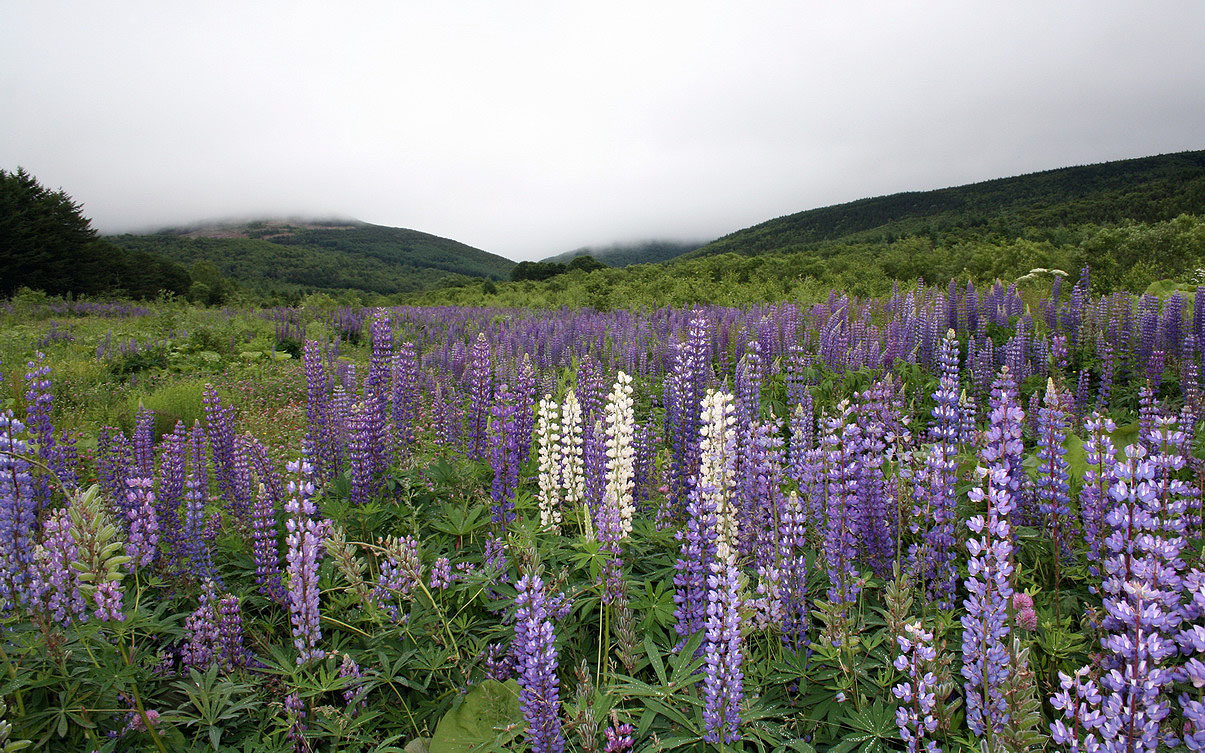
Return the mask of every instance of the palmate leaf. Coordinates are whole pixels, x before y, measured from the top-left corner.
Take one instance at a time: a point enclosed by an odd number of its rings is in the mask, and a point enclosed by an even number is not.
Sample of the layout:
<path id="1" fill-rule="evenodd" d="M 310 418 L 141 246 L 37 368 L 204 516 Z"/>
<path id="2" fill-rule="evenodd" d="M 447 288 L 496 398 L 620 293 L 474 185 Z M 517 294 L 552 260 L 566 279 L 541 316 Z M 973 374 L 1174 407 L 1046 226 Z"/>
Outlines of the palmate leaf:
<path id="1" fill-rule="evenodd" d="M 842 737 L 838 744 L 830 749 L 833 753 L 850 753 L 854 751 L 861 753 L 880 753 L 894 749 L 900 740 L 895 722 L 895 708 L 878 699 L 873 705 L 848 715 L 842 723 L 853 730 Z"/>

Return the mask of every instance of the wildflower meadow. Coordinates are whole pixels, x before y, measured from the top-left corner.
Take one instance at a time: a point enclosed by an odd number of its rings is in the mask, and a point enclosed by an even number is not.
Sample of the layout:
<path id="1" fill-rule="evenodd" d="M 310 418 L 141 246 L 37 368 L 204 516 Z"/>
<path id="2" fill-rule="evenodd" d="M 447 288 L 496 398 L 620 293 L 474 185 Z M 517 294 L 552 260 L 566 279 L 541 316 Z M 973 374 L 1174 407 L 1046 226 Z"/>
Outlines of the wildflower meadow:
<path id="1" fill-rule="evenodd" d="M 403 751 L 407 753 L 697 751 L 829 753 L 1203 750 L 1205 746 L 1205 451 L 1197 436 L 1205 416 L 1205 289 L 1099 294 L 1087 270 L 985 286 L 912 284 L 880 299 L 833 293 L 822 302 L 601 311 L 453 307 L 197 309 L 168 301 L 135 305 L 14 299 L 0 309 L 0 751 Z"/>

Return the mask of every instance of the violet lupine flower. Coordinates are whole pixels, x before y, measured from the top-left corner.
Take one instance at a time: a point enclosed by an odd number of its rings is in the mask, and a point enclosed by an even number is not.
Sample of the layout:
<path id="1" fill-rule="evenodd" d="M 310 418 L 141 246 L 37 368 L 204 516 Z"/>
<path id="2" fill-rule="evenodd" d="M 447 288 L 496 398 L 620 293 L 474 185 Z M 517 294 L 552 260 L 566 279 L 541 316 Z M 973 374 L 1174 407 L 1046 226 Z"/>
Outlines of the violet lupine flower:
<path id="1" fill-rule="evenodd" d="M 133 564 L 140 567 L 147 567 L 156 559 L 158 552 L 158 541 L 159 525 L 154 504 L 153 480 L 149 478 L 130 478 L 126 480 L 127 489 L 126 520 L 128 533 L 124 551 Z"/>
<path id="2" fill-rule="evenodd" d="M 1053 379 L 1048 379 L 1044 403 L 1038 414 L 1038 474 L 1035 486 L 1035 494 L 1038 504 L 1038 511 L 1045 529 L 1051 536 L 1057 556 L 1063 559 L 1069 559 L 1071 554 L 1070 541 L 1073 530 L 1071 519 L 1069 468 L 1064 444 L 1066 440 L 1068 421 L 1066 397 L 1055 385 Z M 1058 566 L 1057 561 L 1055 566 L 1057 578 Z"/>
<path id="3" fill-rule="evenodd" d="M 384 551 L 377 582 L 372 591 L 374 603 L 388 615 L 390 619 L 396 623 L 402 623 L 406 619 L 398 605 L 399 601 L 410 601 L 411 593 L 421 585 L 421 561 L 418 541 L 411 535 L 399 537 L 390 537 L 384 540 L 382 547 Z"/>
<path id="4" fill-rule="evenodd" d="M 704 656 L 703 681 L 705 741 L 716 743 L 731 743 L 739 740 L 740 708 L 743 697 L 743 652 L 740 621 L 741 599 L 739 589 L 739 576 L 734 553 L 730 548 L 725 554 L 717 545 L 717 557 L 712 561 L 707 583 L 705 639 L 702 646 Z"/>
<path id="5" fill-rule="evenodd" d="M 289 516 L 286 524 L 287 563 L 289 605 L 295 645 L 299 652 L 297 664 L 304 664 L 313 659 L 321 659 L 326 653 L 316 645 L 320 639 L 318 569 L 323 550 L 324 526 L 313 519 L 317 511 L 313 501 L 314 487 L 311 478 L 312 468 L 307 461 L 288 462 L 288 471 L 296 476 L 288 481 L 287 492 L 290 496 L 284 507 Z"/>
<path id="6" fill-rule="evenodd" d="M 173 559 L 184 554 L 182 544 L 182 528 L 179 515 L 179 506 L 183 498 L 187 476 L 188 434 L 184 423 L 178 420 L 172 433 L 164 436 L 162 442 L 163 448 L 159 463 L 159 484 L 156 496 L 156 513 L 160 526 L 161 555 L 166 558 Z"/>
<path id="7" fill-rule="evenodd" d="M 179 654 L 184 667 L 204 671 L 216 664 L 225 671 L 247 664 L 247 652 L 243 645 L 242 624 L 238 598 L 232 595 L 219 597 L 217 586 L 213 581 L 205 581 L 198 598 L 198 606 L 185 621 L 185 642 Z"/>
<path id="8" fill-rule="evenodd" d="M 823 419 L 824 432 L 822 444 L 827 472 L 824 499 L 826 504 L 825 517 L 826 526 L 823 547 L 830 584 L 827 596 L 832 603 L 845 604 L 855 602 L 860 591 L 859 575 L 855 562 L 857 551 L 856 533 L 860 526 L 857 493 L 858 464 L 857 457 L 862 440 L 860 428 L 853 419 L 853 411 L 848 401 L 844 401 L 836 407 L 838 415 Z"/>
<path id="9" fill-rule="evenodd" d="M 989 425 L 985 432 L 981 460 L 985 465 L 977 469 L 982 485 L 971 490 L 969 497 L 974 504 L 986 503 L 986 512 L 971 517 L 966 525 L 979 537 L 968 540 L 968 576 L 965 582 L 968 598 L 963 602 L 967 612 L 961 619 L 963 626 L 963 669 L 968 726 L 976 735 L 987 737 L 990 745 L 1007 723 L 1008 710 L 1002 687 L 1011 674 L 1006 640 L 1010 630 L 1007 620 L 1008 601 L 1012 595 L 1012 535 L 1008 521 L 1014 506 L 1014 488 L 1010 472 L 1010 458 L 1020 452 L 1021 425 L 1024 415 L 1018 405 L 1011 375 L 1005 366 L 993 387 Z"/>
<path id="10" fill-rule="evenodd" d="M 449 557 L 441 557 L 436 559 L 432 566 L 430 576 L 430 588 L 438 590 L 445 590 L 450 587 L 453 581 L 458 577 L 453 574 Z"/>
<path id="11" fill-rule="evenodd" d="M 666 413 L 666 435 L 670 442 L 670 500 L 671 516 L 679 518 L 688 501 L 691 480 L 697 471 L 699 459 L 697 439 L 700 429 L 701 406 L 710 374 L 708 324 L 700 311 L 691 317 L 688 339 L 677 345 L 671 372 L 664 381 L 664 401 Z"/>
<path id="12" fill-rule="evenodd" d="M 307 340 L 303 351 L 304 368 L 307 387 L 307 400 L 306 407 L 307 421 L 305 437 L 303 443 L 303 454 L 316 470 L 316 478 L 325 482 L 337 473 L 340 465 L 339 446 L 333 421 L 333 409 L 331 401 L 332 382 L 325 368 L 319 344 L 315 341 Z"/>
<path id="13" fill-rule="evenodd" d="M 414 342 L 402 342 L 394 356 L 393 365 L 393 423 L 395 436 L 403 452 L 408 453 L 418 434 L 417 423 L 419 418 L 421 394 L 419 384 L 420 365 L 418 351 Z"/>
<path id="14" fill-rule="evenodd" d="M 808 643 L 807 633 L 810 623 L 810 614 L 808 600 L 808 568 L 805 550 L 808 545 L 807 536 L 807 516 L 798 495 L 792 492 L 787 499 L 778 534 L 781 569 L 781 596 L 783 607 L 783 642 L 798 651 Z"/>
<path id="15" fill-rule="evenodd" d="M 1100 709 L 1102 698 L 1098 685 L 1089 675 L 1090 667 L 1086 666 L 1076 671 L 1074 677 L 1059 671 L 1060 689 L 1050 699 L 1051 706 L 1062 713 L 1062 718 L 1050 723 L 1051 736 L 1054 743 L 1063 747 L 1069 753 L 1103 753 L 1107 750 L 1097 731 L 1108 724 Z"/>
<path id="16" fill-rule="evenodd" d="M 124 497 L 124 480 L 129 475 L 131 467 L 134 463 L 132 446 L 127 436 L 121 430 L 105 425 L 98 431 L 96 459 L 99 483 L 110 498 L 119 501 Z"/>
<path id="17" fill-rule="evenodd" d="M 391 368 L 393 341 L 392 326 L 387 310 L 376 311 L 370 326 L 370 363 L 363 385 L 364 413 L 361 418 L 363 431 L 367 434 L 367 441 L 369 477 L 373 479 L 373 493 L 378 490 L 385 471 L 392 461 L 392 446 L 389 427 L 389 400 L 391 392 Z"/>
<path id="18" fill-rule="evenodd" d="M 675 564 L 675 605 L 676 630 L 680 638 L 679 647 L 691 636 L 705 627 L 707 616 L 707 579 L 711 572 L 711 563 L 721 555 L 726 562 L 732 557 L 736 531 L 732 503 L 735 487 L 736 446 L 732 395 L 712 390 L 704 399 L 701 414 L 700 442 L 700 464 L 688 501 L 685 527 L 675 535 L 680 545 L 680 555 Z"/>
<path id="19" fill-rule="evenodd" d="M 1087 559 L 1089 571 L 1094 577 L 1100 574 L 1099 565 L 1103 556 L 1105 506 L 1113 479 L 1112 474 L 1116 453 L 1110 434 L 1118 429 L 1112 420 L 1094 412 L 1084 423 L 1088 436 L 1083 446 L 1087 465 L 1080 494 L 1080 516 L 1081 528 L 1087 549 Z"/>
<path id="20" fill-rule="evenodd" d="M 141 408 L 137 411 L 132 446 L 134 471 L 142 478 L 154 478 L 154 420 L 155 416 L 154 411 L 146 408 Z"/>
<path id="21" fill-rule="evenodd" d="M 538 404 L 535 431 L 537 441 L 538 487 L 537 499 L 539 507 L 541 526 L 558 532 L 561 519 L 562 473 L 559 415 L 559 404 L 547 394 Z"/>
<path id="22" fill-rule="evenodd" d="M 1155 751 L 1161 739 L 1160 726 L 1171 710 L 1163 691 L 1173 681 L 1174 671 L 1160 665 L 1178 652 L 1173 634 L 1179 626 L 1179 577 L 1164 554 L 1177 555 L 1180 539 L 1160 537 L 1162 508 L 1155 466 L 1145 459 L 1146 451 L 1141 445 L 1131 445 L 1126 461 L 1114 467 L 1115 482 L 1109 491 L 1113 504 L 1105 519 L 1113 531 L 1106 540 L 1105 578 L 1102 584 L 1105 614 L 1102 626 L 1107 632 L 1101 644 L 1108 653 L 1102 662 L 1106 672 L 1100 681 L 1105 693 L 1101 709 L 1106 720 L 1100 732 L 1110 749 Z M 1168 610 L 1169 595 L 1177 606 Z"/>
<path id="23" fill-rule="evenodd" d="M 516 442 L 519 453 L 518 457 L 520 466 L 529 458 L 535 419 L 534 413 L 538 386 L 535 372 L 528 355 L 525 353 L 518 367 L 512 396 L 516 406 Z"/>
<path id="24" fill-rule="evenodd" d="M 858 456 L 856 486 L 860 514 L 858 536 L 866 561 L 876 575 L 885 579 L 890 577 L 895 556 L 896 530 L 899 514 L 898 507 L 892 509 L 897 495 L 891 495 L 884 470 L 884 464 L 888 459 L 888 453 L 902 452 L 909 442 L 895 399 L 894 389 L 888 378 L 875 383 L 869 390 L 858 395 L 857 420 L 860 432 L 860 442 L 857 448 Z"/>
<path id="25" fill-rule="evenodd" d="M 488 443 L 487 429 L 491 407 L 494 403 L 494 391 L 490 347 L 484 332 L 480 332 L 471 350 L 468 371 L 468 457 L 474 460 L 486 460 Z"/>
<path id="26" fill-rule="evenodd" d="M 929 430 L 931 445 L 914 491 L 916 501 L 910 527 L 913 533 L 922 535 L 922 544 L 913 547 L 910 553 L 911 564 L 920 573 L 928 594 L 943 609 L 953 609 L 956 584 L 954 523 L 956 502 L 957 464 L 956 458 L 959 435 L 958 342 L 951 329 L 942 342 L 938 359 L 941 366 L 941 377 L 937 391 L 933 395 L 936 405 L 932 412 L 933 420 Z"/>
<path id="27" fill-rule="evenodd" d="M 201 579 L 216 579 L 207 538 L 205 534 L 205 499 L 208 486 L 208 479 L 204 456 L 204 434 L 199 422 L 195 422 L 188 443 L 188 452 L 192 460 L 184 485 L 185 516 L 180 546 L 183 554 L 189 562 L 192 574 Z"/>
<path id="28" fill-rule="evenodd" d="M 372 407 L 365 403 L 356 403 L 351 409 L 349 431 L 348 456 L 351 473 L 351 488 L 349 498 L 352 504 L 359 506 L 371 500 L 378 489 L 378 479 L 373 468 L 373 422 L 371 414 Z"/>
<path id="29" fill-rule="evenodd" d="M 37 514 L 36 487 L 29 462 L 25 458 L 30 450 L 24 437 L 26 426 L 14 417 L 11 411 L 0 412 L 0 613 L 5 613 L 27 600 L 31 565 L 34 554 L 34 532 Z"/>
<path id="30" fill-rule="evenodd" d="M 492 507 L 492 519 L 495 524 L 505 526 L 516 518 L 513 498 L 518 485 L 520 458 L 517 431 L 517 420 L 518 408 L 514 401 L 516 397 L 504 383 L 497 393 L 497 398 L 491 412 L 492 416 L 488 429 L 488 436 L 490 453 L 489 458 L 494 475 L 491 491 Z"/>
<path id="31" fill-rule="evenodd" d="M 56 449 L 53 423 L 51 417 L 53 402 L 51 383 L 48 378 L 50 367 L 44 364 L 44 354 L 37 352 L 34 360 L 27 362 L 25 401 L 27 414 L 25 424 L 37 448 L 37 454 L 43 463 L 56 473 L 64 483 L 75 483 L 72 469 L 61 467 Z M 43 473 L 34 478 L 34 496 L 38 510 L 50 503 L 51 489 L 49 478 Z"/>
<path id="32" fill-rule="evenodd" d="M 285 595 L 279 557 L 279 529 L 277 517 L 277 510 L 283 502 L 284 492 L 279 474 L 273 466 L 265 447 L 257 441 L 253 441 L 251 455 L 259 481 L 258 492 L 255 496 L 251 512 L 251 547 L 256 566 L 256 583 L 261 593 L 278 602 L 283 604 Z"/>
<path id="33" fill-rule="evenodd" d="M 210 444 L 215 476 L 220 492 L 232 511 L 238 516 L 246 511 L 235 478 L 235 458 L 236 452 L 234 427 L 233 406 L 224 405 L 215 389 L 207 384 L 203 392 L 203 401 L 206 429 Z"/>
<path id="34" fill-rule="evenodd" d="M 33 566 L 29 569 L 32 577 L 31 592 L 31 601 L 62 626 L 67 626 L 73 619 L 86 620 L 86 603 L 80 591 L 79 573 L 72 567 L 72 563 L 79 560 L 79 551 L 71 532 L 71 522 L 68 510 L 61 508 L 50 511 L 43 523 L 42 540 L 35 550 Z"/>
<path id="35" fill-rule="evenodd" d="M 910 622 L 905 625 L 905 635 L 896 636 L 900 652 L 893 664 L 896 669 L 907 674 L 906 678 L 892 688 L 892 693 L 901 703 L 896 712 L 896 724 L 909 753 L 919 753 L 923 749 L 929 753 L 942 753 L 935 740 L 925 739 L 936 730 L 937 720 L 934 715 L 937 704 L 935 690 L 937 679 L 932 670 L 936 661 L 936 653 L 932 645 L 933 637 L 932 633 L 923 629 L 919 622 Z"/>
<path id="36" fill-rule="evenodd" d="M 538 575 L 531 574 L 522 576 L 517 584 L 515 628 L 515 637 L 512 651 L 515 657 L 520 688 L 520 702 L 527 725 L 527 739 L 533 753 L 563 753 L 565 742 L 561 727 L 560 713 L 559 684 L 556 674 L 558 653 L 554 645 L 555 640 L 553 626 L 547 611 L 547 598 L 544 592 L 544 584 Z"/>
<path id="37" fill-rule="evenodd" d="M 617 726 L 608 726 L 604 731 L 604 744 L 603 753 L 625 753 L 633 748 L 635 728 L 630 724 L 624 723 Z"/>
<path id="38" fill-rule="evenodd" d="M 338 676 L 348 680 L 342 694 L 344 705 L 350 715 L 354 717 L 367 706 L 367 697 L 368 688 L 363 685 L 363 673 L 360 667 L 349 654 L 344 654 L 339 669 Z"/>

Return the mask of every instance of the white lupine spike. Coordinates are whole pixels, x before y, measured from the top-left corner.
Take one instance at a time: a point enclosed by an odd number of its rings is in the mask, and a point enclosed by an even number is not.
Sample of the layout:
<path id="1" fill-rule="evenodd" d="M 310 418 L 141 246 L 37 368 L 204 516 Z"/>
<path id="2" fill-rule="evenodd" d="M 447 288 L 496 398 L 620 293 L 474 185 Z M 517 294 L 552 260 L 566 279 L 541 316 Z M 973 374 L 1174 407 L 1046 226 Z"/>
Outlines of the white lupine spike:
<path id="1" fill-rule="evenodd" d="M 536 435 L 538 440 L 539 490 L 538 497 L 541 525 L 556 531 L 561 521 L 561 512 L 560 508 L 562 493 L 561 455 L 562 451 L 559 421 L 560 406 L 550 395 L 546 395 L 538 404 L 537 414 Z"/>
<path id="2" fill-rule="evenodd" d="M 712 501 L 715 510 L 717 539 L 716 550 L 717 561 L 728 564 L 735 563 L 735 551 L 733 547 L 737 534 L 736 518 L 732 500 L 735 490 L 736 433 L 735 398 L 731 393 L 710 389 L 702 402 L 701 416 L 700 463 L 698 482 L 699 493 Z"/>
<path id="3" fill-rule="evenodd" d="M 622 540 L 630 536 L 635 509 L 634 500 L 635 478 L 635 425 L 632 378 L 620 370 L 605 409 L 606 451 L 606 471 L 602 508 L 613 511 L 618 525 L 617 538 Z"/>
<path id="4" fill-rule="evenodd" d="M 584 458 L 581 408 L 574 391 L 570 390 L 566 395 L 561 408 L 561 462 L 562 482 L 565 492 L 564 501 L 567 506 L 574 507 L 582 503 L 585 497 Z"/>

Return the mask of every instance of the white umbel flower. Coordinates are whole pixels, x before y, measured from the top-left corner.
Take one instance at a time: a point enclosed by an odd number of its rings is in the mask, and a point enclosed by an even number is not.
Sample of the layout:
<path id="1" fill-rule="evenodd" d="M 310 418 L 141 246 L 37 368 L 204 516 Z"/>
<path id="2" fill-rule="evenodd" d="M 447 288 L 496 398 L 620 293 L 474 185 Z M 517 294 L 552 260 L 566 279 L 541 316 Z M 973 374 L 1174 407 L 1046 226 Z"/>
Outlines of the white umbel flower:
<path id="1" fill-rule="evenodd" d="M 538 404 L 537 412 L 536 433 L 538 445 L 539 487 L 538 498 L 541 526 L 557 531 L 561 520 L 561 512 L 560 508 L 562 493 L 561 453 L 559 417 L 560 406 L 550 395 L 546 395 Z"/>
<path id="2" fill-rule="evenodd" d="M 631 534 L 634 511 L 635 471 L 635 425 L 632 378 L 620 370 L 604 411 L 606 438 L 606 470 L 602 507 L 613 515 L 618 528 L 616 532 L 618 541 L 625 539 Z"/>
<path id="3" fill-rule="evenodd" d="M 730 393 L 710 389 L 701 404 L 700 463 L 698 481 L 698 493 L 711 502 L 715 512 L 717 537 L 716 552 L 717 561 L 727 564 L 735 564 L 734 543 L 737 537 L 737 523 L 732 501 L 736 486 L 735 472 L 737 451 L 736 434 L 735 397 Z"/>

